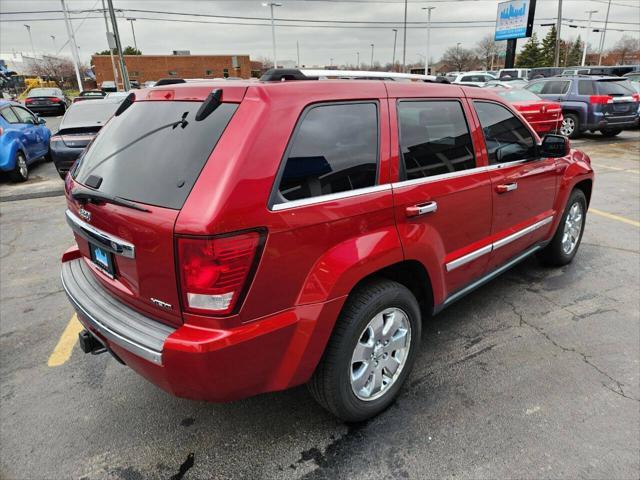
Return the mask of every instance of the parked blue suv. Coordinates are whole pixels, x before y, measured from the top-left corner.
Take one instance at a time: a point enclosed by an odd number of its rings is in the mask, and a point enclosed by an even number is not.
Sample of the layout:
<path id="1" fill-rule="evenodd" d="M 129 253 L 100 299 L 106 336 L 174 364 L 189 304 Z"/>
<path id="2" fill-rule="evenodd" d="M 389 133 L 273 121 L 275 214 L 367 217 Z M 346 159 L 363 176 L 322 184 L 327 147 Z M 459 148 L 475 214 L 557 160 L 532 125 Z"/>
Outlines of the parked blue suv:
<path id="1" fill-rule="evenodd" d="M 633 128 L 638 125 L 640 98 L 628 79 L 620 77 L 590 76 L 571 76 L 567 77 L 558 77 L 542 78 L 531 82 L 524 88 L 547 100 L 559 102 L 562 106 L 564 118 L 560 133 L 571 138 L 575 138 L 585 131 L 600 131 L 604 136 L 611 137 L 618 135 L 622 130 Z"/>

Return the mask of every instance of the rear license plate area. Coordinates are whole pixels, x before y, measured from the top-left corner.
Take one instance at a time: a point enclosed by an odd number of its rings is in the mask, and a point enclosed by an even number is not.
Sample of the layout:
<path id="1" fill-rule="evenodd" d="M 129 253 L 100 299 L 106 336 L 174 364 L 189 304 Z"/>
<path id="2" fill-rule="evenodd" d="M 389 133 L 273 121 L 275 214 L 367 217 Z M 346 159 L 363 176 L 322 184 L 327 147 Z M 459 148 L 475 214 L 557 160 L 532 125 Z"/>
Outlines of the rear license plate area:
<path id="1" fill-rule="evenodd" d="M 108 251 L 103 248 L 91 243 L 89 243 L 90 256 L 92 261 L 97 267 L 111 278 L 115 278 L 115 265 L 113 253 Z"/>

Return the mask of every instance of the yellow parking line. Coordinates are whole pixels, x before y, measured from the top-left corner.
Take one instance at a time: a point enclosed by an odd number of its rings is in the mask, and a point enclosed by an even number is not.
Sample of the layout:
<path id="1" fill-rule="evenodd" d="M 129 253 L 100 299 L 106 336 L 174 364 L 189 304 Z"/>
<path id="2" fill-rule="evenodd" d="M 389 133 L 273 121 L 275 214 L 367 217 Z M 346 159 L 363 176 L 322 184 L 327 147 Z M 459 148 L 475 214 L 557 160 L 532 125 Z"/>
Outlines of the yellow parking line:
<path id="1" fill-rule="evenodd" d="M 71 318 L 52 353 L 49 358 L 47 364 L 50 367 L 56 367 L 62 365 L 68 361 L 72 353 L 73 348 L 78 339 L 78 335 L 84 328 L 77 318 L 75 313 Z"/>
<path id="2" fill-rule="evenodd" d="M 640 227 L 640 222 L 633 220 L 620 216 L 605 212 L 593 208 L 589 208 L 589 212 L 607 218 L 625 223 L 636 227 Z"/>

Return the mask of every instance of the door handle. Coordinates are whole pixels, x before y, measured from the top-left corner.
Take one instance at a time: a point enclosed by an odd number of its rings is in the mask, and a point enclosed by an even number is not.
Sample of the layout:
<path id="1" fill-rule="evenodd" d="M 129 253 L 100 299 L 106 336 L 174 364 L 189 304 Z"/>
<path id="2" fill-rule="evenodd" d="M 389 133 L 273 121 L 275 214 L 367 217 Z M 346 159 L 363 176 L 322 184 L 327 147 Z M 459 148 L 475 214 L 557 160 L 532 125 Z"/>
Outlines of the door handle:
<path id="1" fill-rule="evenodd" d="M 497 193 L 501 194 L 517 190 L 518 186 L 519 185 L 515 182 L 511 183 L 498 185 L 496 188 Z"/>
<path id="2" fill-rule="evenodd" d="M 428 213 L 432 213 L 437 211 L 437 203 L 434 201 L 423 204 L 411 206 L 406 208 L 406 213 L 407 217 L 414 217 L 423 215 Z"/>

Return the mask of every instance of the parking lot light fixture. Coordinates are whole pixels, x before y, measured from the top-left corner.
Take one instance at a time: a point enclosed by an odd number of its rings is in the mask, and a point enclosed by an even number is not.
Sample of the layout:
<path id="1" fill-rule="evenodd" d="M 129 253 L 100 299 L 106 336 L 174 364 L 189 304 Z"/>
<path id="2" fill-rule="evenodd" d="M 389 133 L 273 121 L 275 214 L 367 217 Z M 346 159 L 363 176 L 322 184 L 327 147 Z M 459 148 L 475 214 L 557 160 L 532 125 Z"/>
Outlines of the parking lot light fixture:
<path id="1" fill-rule="evenodd" d="M 277 58 L 276 41 L 275 30 L 274 11 L 274 7 L 281 7 L 282 4 L 275 2 L 265 2 L 261 5 L 265 7 L 270 7 L 270 12 L 272 32 L 272 38 L 273 58 L 273 62 L 274 68 L 277 68 Z"/>
<path id="2" fill-rule="evenodd" d="M 426 48 L 425 67 L 425 75 L 429 75 L 429 67 L 430 47 L 431 25 L 431 21 L 432 11 L 437 7 L 424 7 L 421 9 L 427 11 L 428 16 L 427 31 L 427 44 Z"/>

